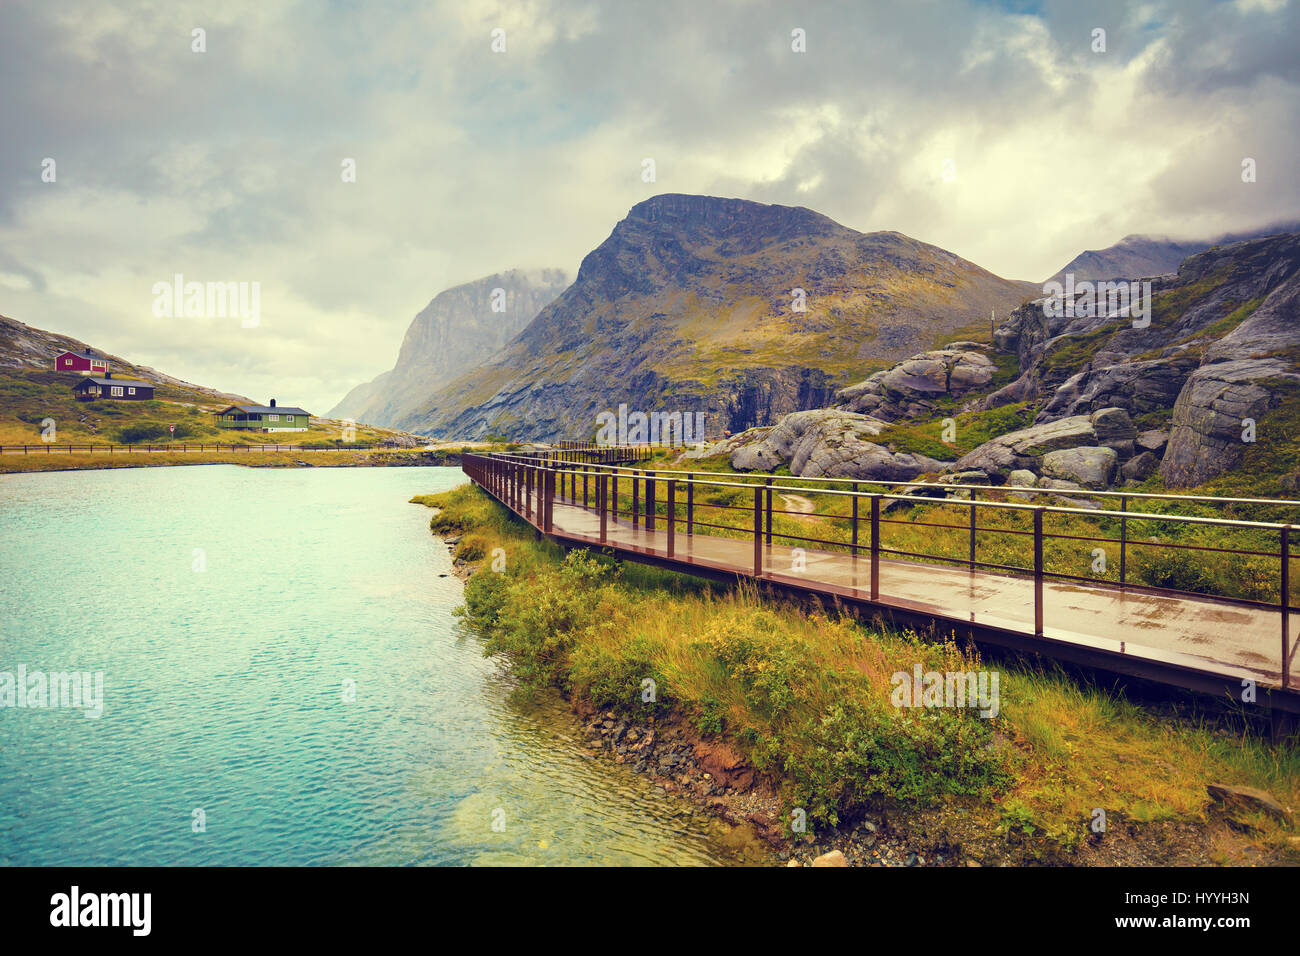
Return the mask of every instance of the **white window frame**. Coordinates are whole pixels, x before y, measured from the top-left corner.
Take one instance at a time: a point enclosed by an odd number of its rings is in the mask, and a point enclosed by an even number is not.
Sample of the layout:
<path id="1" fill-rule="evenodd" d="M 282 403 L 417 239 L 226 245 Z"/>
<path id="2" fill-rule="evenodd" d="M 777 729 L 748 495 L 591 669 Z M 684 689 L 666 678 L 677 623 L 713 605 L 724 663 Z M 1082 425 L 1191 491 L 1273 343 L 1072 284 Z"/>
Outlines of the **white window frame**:
<path id="1" fill-rule="evenodd" d="M 111 395 L 114 397 L 120 397 L 123 393 L 123 386 L 111 386 Z"/>
<path id="2" fill-rule="evenodd" d="M 130 395 L 134 395 L 136 393 L 136 389 L 133 387 L 128 387 L 128 392 L 126 392 Z"/>
<path id="3" fill-rule="evenodd" d="M 278 422 L 279 420 L 279 414 L 268 414 L 268 420 Z"/>

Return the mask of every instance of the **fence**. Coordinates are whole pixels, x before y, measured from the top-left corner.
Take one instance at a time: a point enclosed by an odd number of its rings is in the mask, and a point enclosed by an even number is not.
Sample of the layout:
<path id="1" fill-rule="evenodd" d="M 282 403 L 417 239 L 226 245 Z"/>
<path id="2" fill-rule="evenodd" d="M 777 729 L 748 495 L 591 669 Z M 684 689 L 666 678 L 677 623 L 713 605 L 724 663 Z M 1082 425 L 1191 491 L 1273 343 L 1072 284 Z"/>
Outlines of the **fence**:
<path id="1" fill-rule="evenodd" d="M 868 558 L 870 600 L 879 601 L 881 556 L 909 561 L 933 562 L 1033 579 L 1035 637 L 1044 635 L 1044 581 L 1052 579 L 1075 582 L 1094 588 L 1200 598 L 1278 612 L 1281 685 L 1288 689 L 1297 648 L 1291 639 L 1290 615 L 1296 610 L 1291 572 L 1293 524 L 1129 509 L 1132 502 L 1154 502 L 1165 509 L 1174 503 L 1204 507 L 1247 506 L 1295 511 L 1300 501 L 1013 487 L 906 482 L 878 484 L 848 479 L 788 479 L 762 474 L 713 476 L 682 470 L 637 468 L 609 459 L 620 452 L 634 463 L 652 457 L 651 448 L 611 449 L 593 446 L 517 455 L 465 455 L 463 466 L 469 477 L 545 533 L 552 533 L 555 502 L 583 508 L 599 517 L 599 544 L 607 541 L 610 521 L 625 520 L 632 530 L 663 531 L 665 556 L 674 559 L 679 533 L 692 538 L 700 528 L 729 537 L 753 537 L 752 565 L 737 570 L 764 578 L 764 558 L 774 541 Z M 1136 548 L 1173 553 L 1179 562 L 1204 553 L 1265 560 L 1276 570 L 1278 600 L 1132 582 L 1129 553 Z M 1089 577 L 1051 568 L 1043 555 L 1045 546 L 1057 542 L 1118 545 L 1118 580 Z M 1130 524 L 1241 531 L 1260 544 L 1243 548 L 1167 542 L 1131 534 Z M 961 555 L 888 545 L 882 532 L 890 525 L 922 530 L 933 539 L 948 531 L 964 539 Z M 889 517 L 897 503 L 961 512 L 962 523 Z M 786 493 L 815 495 L 840 510 L 791 510 L 774 507 L 774 497 Z M 829 520 L 831 531 L 800 533 L 796 524 L 779 531 L 773 524 L 776 515 Z M 1044 495 L 1117 504 L 1118 509 L 1000 500 L 1014 495 L 1031 499 Z M 1023 564 L 987 555 L 999 535 L 1017 544 L 1003 550 L 1023 558 Z M 941 498 L 863 488 L 911 488 Z M 1061 530 L 1045 528 L 1045 520 L 1059 518 L 1067 525 Z M 1118 534 L 1103 534 L 1100 525 L 1118 522 Z"/>

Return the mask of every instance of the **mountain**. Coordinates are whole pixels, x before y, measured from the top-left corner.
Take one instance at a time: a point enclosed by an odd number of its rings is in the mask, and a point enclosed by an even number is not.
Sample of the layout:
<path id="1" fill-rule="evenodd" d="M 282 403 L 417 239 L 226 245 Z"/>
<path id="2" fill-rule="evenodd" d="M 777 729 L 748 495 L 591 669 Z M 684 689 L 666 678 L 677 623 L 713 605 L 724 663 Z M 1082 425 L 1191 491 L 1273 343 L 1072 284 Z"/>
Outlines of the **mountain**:
<path id="1" fill-rule="evenodd" d="M 438 388 L 492 357 L 564 289 L 569 279 L 559 268 L 527 271 L 511 270 L 450 288 L 438 294 L 410 323 L 393 369 L 352 389 L 331 411 L 330 416 L 386 426 L 406 418 Z M 494 290 L 499 290 L 494 310 Z"/>
<path id="2" fill-rule="evenodd" d="M 1276 224 L 1266 228 L 1240 233 L 1227 233 L 1211 239 L 1174 240 L 1168 237 L 1149 235 L 1129 235 L 1107 249 L 1083 251 L 1047 281 L 1062 281 L 1067 273 L 1074 275 L 1076 281 L 1090 281 L 1121 278 L 1139 278 L 1174 273 L 1185 258 L 1216 246 L 1272 235 L 1300 230 L 1300 222 Z"/>
<path id="3" fill-rule="evenodd" d="M 592 437 L 599 413 L 626 403 L 631 410 L 703 413 L 709 436 L 767 422 L 787 412 L 816 406 L 860 373 L 973 328 L 987 330 L 991 309 L 1006 313 L 1040 290 L 1033 284 L 1002 279 L 953 254 L 895 232 L 859 233 L 809 209 L 702 196 L 666 194 L 636 204 L 602 244 L 584 258 L 575 281 L 492 360 L 442 387 L 412 413 L 393 422 L 405 428 L 450 437 L 474 438 L 492 432 L 533 440 Z M 794 289 L 806 295 L 799 309 Z"/>
<path id="4" fill-rule="evenodd" d="M 920 354 L 839 391 L 828 408 L 788 414 L 773 427 L 755 428 L 687 457 L 725 456 L 740 470 L 789 468 L 792 474 L 895 481 L 939 473 L 938 483 L 1033 485 L 1067 491 L 1081 487 L 1206 488 L 1210 493 L 1272 497 L 1300 491 L 1300 231 L 1214 246 L 1184 259 L 1175 273 L 1153 277 L 1134 310 L 1063 308 L 1043 297 L 1013 310 L 995 331 L 993 348 L 972 341 Z M 1249 507 L 1243 518 L 1261 513 Z"/>

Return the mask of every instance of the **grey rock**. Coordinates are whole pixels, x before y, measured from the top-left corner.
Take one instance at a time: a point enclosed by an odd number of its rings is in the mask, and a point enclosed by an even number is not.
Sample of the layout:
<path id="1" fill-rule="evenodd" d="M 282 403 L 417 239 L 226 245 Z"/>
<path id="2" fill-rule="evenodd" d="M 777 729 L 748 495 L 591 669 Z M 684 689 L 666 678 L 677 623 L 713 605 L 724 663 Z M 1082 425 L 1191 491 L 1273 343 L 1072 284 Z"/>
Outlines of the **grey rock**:
<path id="1" fill-rule="evenodd" d="M 865 480 L 908 481 L 924 473 L 938 473 L 951 464 L 919 455 L 891 452 L 886 448 L 868 440 L 886 427 L 886 423 L 872 417 L 836 409 L 823 409 L 788 414 L 756 442 L 735 448 L 729 461 L 736 470 L 769 471 L 786 463 L 795 476 L 860 478 Z"/>
<path id="2" fill-rule="evenodd" d="M 1140 433 L 1135 440 L 1136 446 L 1139 450 L 1152 452 L 1157 454 L 1163 451 L 1167 444 L 1169 435 L 1166 431 L 1159 429 L 1152 429 Z"/>
<path id="3" fill-rule="evenodd" d="M 1052 451 L 1102 445 L 1112 441 L 1132 440 L 1135 434 L 1131 420 L 1122 408 L 1105 408 L 1087 415 L 1080 415 L 1037 424 L 990 440 L 959 459 L 954 467 L 958 470 L 981 470 L 1003 481 L 1014 470 L 1035 467 L 1038 459 Z"/>
<path id="4" fill-rule="evenodd" d="M 1042 468 L 1045 475 L 1062 480 L 1075 481 L 1088 488 L 1103 489 L 1109 486 L 1114 479 L 1118 463 L 1118 455 L 1113 449 L 1103 446 L 1091 446 L 1053 451 L 1043 456 Z"/>
<path id="5" fill-rule="evenodd" d="M 1154 452 L 1144 451 L 1124 463 L 1120 470 L 1121 474 L 1125 479 L 1140 483 L 1156 472 L 1160 464 L 1160 459 Z"/>
<path id="6" fill-rule="evenodd" d="M 1170 487 L 1188 487 L 1206 482 L 1228 470 L 1239 462 L 1246 448 L 1242 438 L 1245 419 L 1259 420 L 1274 401 L 1274 387 L 1268 383 L 1282 378 L 1300 383 L 1300 376 L 1288 361 L 1274 357 L 1221 362 L 1200 368 L 1189 378 L 1175 406 L 1169 440 L 1159 472 Z"/>
<path id="7" fill-rule="evenodd" d="M 1026 469 L 1015 469 L 1007 477 L 1007 484 L 1012 486 L 1029 487 L 1033 487 L 1037 479 L 1034 473 Z"/>

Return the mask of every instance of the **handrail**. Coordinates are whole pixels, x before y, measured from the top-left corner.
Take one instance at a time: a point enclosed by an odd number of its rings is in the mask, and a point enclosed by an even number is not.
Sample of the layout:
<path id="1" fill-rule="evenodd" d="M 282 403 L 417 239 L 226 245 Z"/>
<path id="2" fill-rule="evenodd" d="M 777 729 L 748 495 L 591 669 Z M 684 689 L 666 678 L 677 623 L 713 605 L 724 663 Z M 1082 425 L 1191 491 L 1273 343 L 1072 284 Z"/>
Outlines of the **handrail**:
<path id="1" fill-rule="evenodd" d="M 902 487 L 979 490 L 1078 497 L 1107 498 L 1133 498 L 1159 500 L 1294 507 L 1300 508 L 1300 500 L 1259 498 L 1238 498 L 1219 496 L 1191 495 L 1149 492 L 1095 490 L 1083 488 L 1059 489 L 1009 485 L 980 485 L 954 482 L 950 483 L 907 481 L 896 481 L 856 478 L 785 476 L 756 471 L 736 474 L 737 478 L 773 479 L 784 478 L 802 481 L 841 484 L 865 484 L 886 487 Z M 654 468 L 657 475 L 699 475 L 698 471 L 662 468 Z M 545 453 L 511 453 L 493 453 L 520 457 L 535 458 Z M 629 447 L 642 448 L 657 446 L 596 446 L 591 448 Z M 596 467 L 618 467 L 614 465 L 592 464 Z"/>
<path id="2" fill-rule="evenodd" d="M 1116 510 L 979 499 L 974 493 L 966 498 L 933 498 L 861 489 L 862 485 L 929 487 L 948 492 L 955 490 L 1034 491 L 1061 496 L 1064 490 L 903 482 L 893 483 L 846 479 L 795 479 L 800 481 L 852 484 L 854 488 L 812 488 L 784 483 L 784 477 L 759 474 L 713 477 L 711 473 L 644 467 L 643 462 L 655 453 L 650 446 L 622 447 L 574 443 L 569 447 L 524 453 L 465 453 L 462 467 L 474 481 L 544 533 L 552 533 L 555 499 L 599 514 L 600 543 L 607 541 L 609 518 L 630 518 L 630 527 L 655 535 L 661 519 L 671 558 L 679 523 L 689 538 L 699 526 L 754 539 L 753 577 L 764 579 L 764 545 L 770 548 L 775 538 L 871 555 L 872 602 L 878 599 L 879 563 L 882 554 L 991 570 L 1034 575 L 1036 637 L 1043 635 L 1043 581 L 1047 578 L 1081 582 L 1094 587 L 1191 596 L 1280 611 L 1282 629 L 1281 671 L 1284 690 L 1290 683 L 1290 662 L 1300 650 L 1300 640 L 1293 648 L 1290 638 L 1290 614 L 1299 610 L 1290 599 L 1290 563 L 1295 557 L 1290 546 L 1292 524 L 1129 510 L 1124 506 L 1129 493 L 1109 493 L 1125 502 Z M 1278 601 L 1128 583 L 1127 552 L 1130 546 L 1229 553 L 1279 560 L 1281 573 Z M 970 533 L 969 555 L 932 554 L 889 548 L 881 541 L 881 524 L 910 523 L 882 517 L 882 501 L 969 509 L 969 524 L 921 524 Z M 1129 520 L 1231 528 L 1279 534 L 1278 550 L 1248 550 L 1128 538 Z M 773 529 L 773 514 L 801 514 L 773 508 L 774 493 L 802 492 L 850 499 L 851 515 L 813 513 L 809 516 L 851 523 L 851 541 L 839 540 L 833 523 L 825 537 Z M 1120 544 L 1119 580 L 1085 577 L 1044 566 L 1043 543 L 1048 539 Z M 977 534 L 1027 536 L 1033 538 L 1033 567 L 977 560 Z M 1104 529 L 1084 527 L 1080 535 L 1044 530 L 1043 520 L 1048 513 L 1119 523 L 1119 538 L 1099 537 Z M 753 489 L 753 506 L 695 502 L 695 488 Z M 1034 529 L 979 527 L 977 509 L 1031 514 Z M 753 513 L 753 529 L 697 519 L 696 508 Z M 860 501 L 869 504 L 870 544 L 859 543 Z M 628 510 L 619 507 L 619 484 L 632 481 Z M 1192 496 L 1145 495 L 1168 501 L 1196 500 Z M 685 513 L 682 517 L 679 493 L 685 490 Z M 657 511 L 664 504 L 669 510 L 660 518 Z M 1300 505 L 1297 501 L 1277 501 L 1288 506 Z"/>

